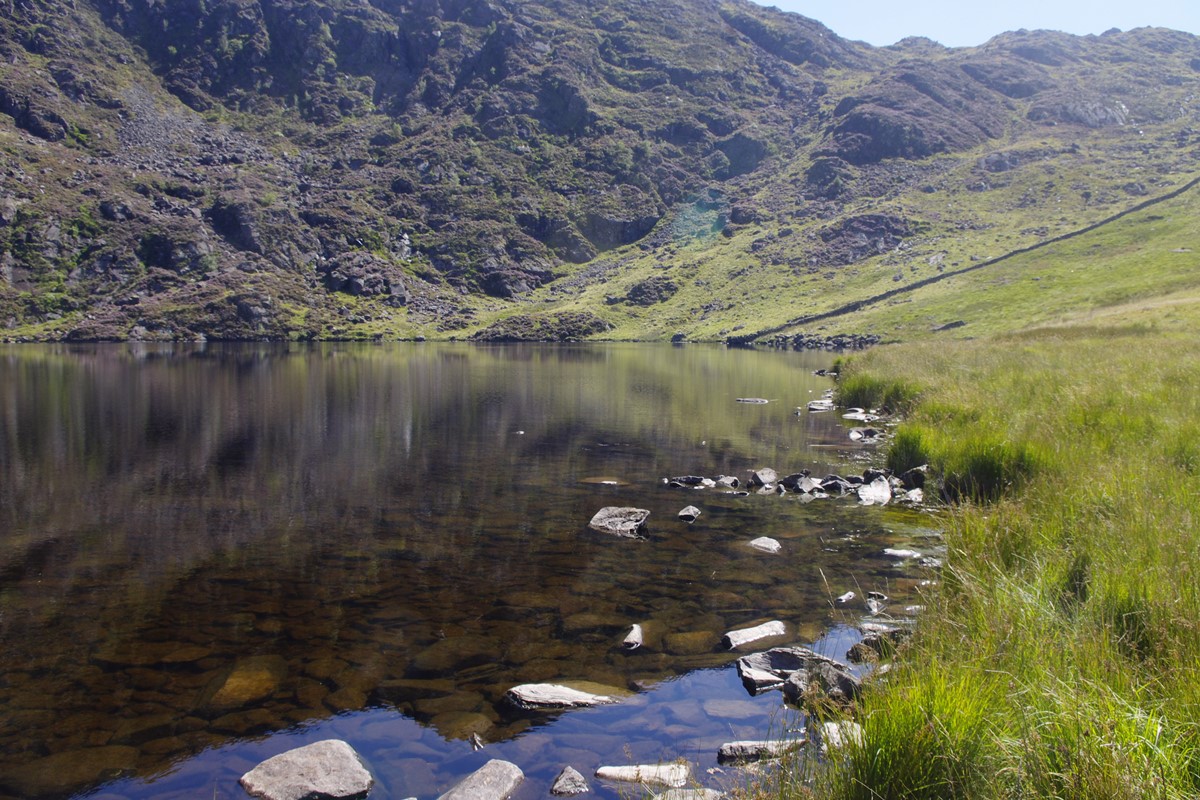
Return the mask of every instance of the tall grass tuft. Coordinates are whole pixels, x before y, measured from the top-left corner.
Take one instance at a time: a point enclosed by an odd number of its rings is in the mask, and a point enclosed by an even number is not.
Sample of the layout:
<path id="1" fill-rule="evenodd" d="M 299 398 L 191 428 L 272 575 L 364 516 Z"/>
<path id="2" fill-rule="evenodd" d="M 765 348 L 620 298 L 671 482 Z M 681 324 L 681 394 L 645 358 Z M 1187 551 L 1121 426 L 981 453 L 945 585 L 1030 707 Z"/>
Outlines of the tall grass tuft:
<path id="1" fill-rule="evenodd" d="M 941 454 L 939 467 L 943 477 L 943 491 L 949 500 L 995 501 L 1033 475 L 1043 460 L 1036 445 L 1029 442 L 1013 442 L 983 435 L 969 437 L 948 446 Z"/>
<path id="2" fill-rule="evenodd" d="M 992 681 L 980 671 L 973 674 L 941 669 L 936 663 L 927 663 L 922 681 L 907 683 L 901 688 L 870 693 L 864 698 L 860 717 L 863 730 L 862 741 L 833 751 L 828 790 L 849 800 L 905 800 L 911 798 L 978 798 L 987 785 L 994 762 L 995 745 L 990 724 Z"/>
<path id="3" fill-rule="evenodd" d="M 919 386 L 915 382 L 883 379 L 867 374 L 852 372 L 840 376 L 836 393 L 837 401 L 842 407 L 858 407 L 870 409 L 878 409 L 891 413 L 903 413 L 912 408 L 920 394 Z"/>
<path id="4" fill-rule="evenodd" d="M 894 474 L 901 474 L 913 468 L 929 464 L 931 460 L 932 452 L 931 434 L 925 428 L 915 425 L 902 425 L 896 431 L 888 449 L 887 458 L 887 466 Z"/>

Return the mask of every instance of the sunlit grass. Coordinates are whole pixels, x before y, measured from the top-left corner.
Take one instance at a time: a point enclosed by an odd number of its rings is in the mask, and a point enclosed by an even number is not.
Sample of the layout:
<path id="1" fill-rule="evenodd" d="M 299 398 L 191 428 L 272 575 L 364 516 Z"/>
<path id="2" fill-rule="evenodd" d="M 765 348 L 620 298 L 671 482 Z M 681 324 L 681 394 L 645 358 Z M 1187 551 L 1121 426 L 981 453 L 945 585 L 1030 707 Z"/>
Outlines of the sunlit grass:
<path id="1" fill-rule="evenodd" d="M 1195 474 L 1200 467 L 1200 393 L 1195 392 L 1200 356 L 1189 337 L 1174 338 L 1137 328 L 1031 334 L 1000 340 L 876 348 L 846 365 L 842 384 L 910 387 L 917 401 L 894 436 L 889 464 L 894 470 L 925 463 L 955 501 L 946 516 L 947 561 L 914 641 L 902 652 L 902 666 L 866 692 L 855 714 L 864 727 L 864 743 L 836 755 L 816 786 L 822 796 L 854 798 L 948 797 L 1179 798 L 1200 794 L 1200 489 Z"/>

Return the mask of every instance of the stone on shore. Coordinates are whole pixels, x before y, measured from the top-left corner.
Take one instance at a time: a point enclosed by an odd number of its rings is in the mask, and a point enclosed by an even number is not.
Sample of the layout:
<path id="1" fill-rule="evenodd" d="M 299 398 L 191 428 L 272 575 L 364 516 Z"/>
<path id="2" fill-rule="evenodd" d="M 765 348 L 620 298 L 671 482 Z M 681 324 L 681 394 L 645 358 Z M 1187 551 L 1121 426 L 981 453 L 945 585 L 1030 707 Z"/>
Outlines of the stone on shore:
<path id="1" fill-rule="evenodd" d="M 437 800 L 507 800 L 524 780 L 524 775 L 518 766 L 510 762 L 497 759 L 493 759 L 461 781 L 448 791 L 440 796 Z"/>
<path id="2" fill-rule="evenodd" d="M 866 505 L 886 505 L 892 498 L 892 488 L 886 477 L 879 477 L 871 482 L 858 487 L 857 494 L 860 502 Z"/>
<path id="3" fill-rule="evenodd" d="M 644 785 L 657 785 L 671 787 L 684 787 L 690 776 L 690 768 L 685 764 L 674 764 L 618 766 L 602 766 L 596 772 L 596 777 L 611 781 L 637 783 Z"/>
<path id="4" fill-rule="evenodd" d="M 787 629 L 783 622 L 774 620 L 754 627 L 730 631 L 724 634 L 722 642 L 729 649 L 737 649 L 742 646 L 764 638 L 786 635 Z"/>
<path id="5" fill-rule="evenodd" d="M 241 777 L 240 784 L 250 795 L 268 800 L 303 800 L 310 797 L 333 798 L 353 798 L 366 796 L 373 784 L 373 779 L 352 747 L 342 740 L 330 739 L 287 751 L 264 761 Z"/>
<path id="6" fill-rule="evenodd" d="M 639 538 L 650 512 L 649 510 L 627 507 L 604 507 L 597 512 L 589 522 L 588 527 L 596 531 L 628 538 Z"/>
<path id="7" fill-rule="evenodd" d="M 590 791 L 590 787 L 583 775 L 570 766 L 566 766 L 558 775 L 551 788 L 551 793 L 557 796 L 568 796 L 586 793 Z"/>

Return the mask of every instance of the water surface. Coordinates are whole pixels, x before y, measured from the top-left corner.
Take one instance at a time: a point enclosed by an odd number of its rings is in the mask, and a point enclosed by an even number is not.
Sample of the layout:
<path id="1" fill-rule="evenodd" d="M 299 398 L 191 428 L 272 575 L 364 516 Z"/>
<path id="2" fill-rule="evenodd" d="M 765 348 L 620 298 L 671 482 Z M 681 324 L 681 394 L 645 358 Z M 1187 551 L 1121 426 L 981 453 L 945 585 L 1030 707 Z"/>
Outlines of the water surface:
<path id="1" fill-rule="evenodd" d="M 719 637 L 728 630 L 778 618 L 789 626 L 788 642 L 814 643 L 840 658 L 862 609 L 833 610 L 829 598 L 849 589 L 887 591 L 896 610 L 916 600 L 917 569 L 882 555 L 883 547 L 923 531 L 920 515 L 832 500 L 668 488 L 661 479 L 682 474 L 748 476 L 752 469 L 852 473 L 877 456 L 850 441 L 837 415 L 794 412 L 831 385 L 811 371 L 829 365 L 829 355 L 641 345 L 206 345 L 23 346 L 0 349 L 0 797 L 246 797 L 236 779 L 266 756 L 332 735 L 347 740 L 363 755 L 378 780 L 372 798 L 435 797 L 491 756 L 515 760 L 529 777 L 517 797 L 539 797 L 567 763 L 589 776 L 600 765 L 690 759 L 699 784 L 744 779 L 712 768 L 721 741 L 761 737 L 788 724 L 778 693 L 752 698 L 742 689 Z M 517 713 L 502 698 L 515 683 L 590 680 L 633 693 L 620 705 L 541 717 Z M 585 528 L 593 513 L 609 504 L 650 509 L 650 527 L 644 540 L 609 538 Z M 646 629 L 646 645 L 629 652 L 620 643 L 634 622 Z M 746 544 L 761 535 L 781 541 L 781 554 L 764 554 Z M 704 513 L 690 526 L 675 515 L 690 503 Z M 592 781 L 596 796 L 617 798 L 619 789 Z"/>

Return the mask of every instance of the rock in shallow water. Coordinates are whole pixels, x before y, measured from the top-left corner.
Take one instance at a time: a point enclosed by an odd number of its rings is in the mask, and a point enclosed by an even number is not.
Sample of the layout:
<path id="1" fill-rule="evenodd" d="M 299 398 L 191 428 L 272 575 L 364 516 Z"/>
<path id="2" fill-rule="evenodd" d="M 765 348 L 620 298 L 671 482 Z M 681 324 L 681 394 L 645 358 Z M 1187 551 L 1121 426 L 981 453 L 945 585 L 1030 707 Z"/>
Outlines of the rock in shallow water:
<path id="1" fill-rule="evenodd" d="M 597 512 L 589 522 L 588 527 L 596 531 L 628 538 L 640 538 L 640 534 L 650 513 L 649 510 L 627 507 L 604 507 Z"/>
<path id="2" fill-rule="evenodd" d="M 590 792 L 590 787 L 583 775 L 572 767 L 567 766 L 558 775 L 551 788 L 551 793 L 557 796 L 568 796 Z"/>
<path id="3" fill-rule="evenodd" d="M 759 537 L 749 542 L 749 546 L 760 551 L 770 553 L 779 553 L 781 550 L 781 544 L 776 540 L 772 538 L 763 536 L 765 537 Z"/>
<path id="4" fill-rule="evenodd" d="M 638 783 L 644 785 L 656 785 L 672 787 L 683 787 L 689 779 L 691 769 L 685 764 L 665 764 L 658 765 L 607 766 L 601 767 L 596 771 L 596 776 L 602 779 L 612 781 Z"/>
<path id="5" fill-rule="evenodd" d="M 572 688 L 557 684 L 523 684 L 511 688 L 505 695 L 507 700 L 518 708 L 529 710 L 588 707 L 592 706 L 617 703 L 620 699 L 618 695 L 599 694 Z"/>
<path id="6" fill-rule="evenodd" d="M 749 643 L 763 638 L 786 635 L 787 629 L 783 622 L 775 620 L 750 628 L 734 630 L 726 633 L 722 641 L 727 648 L 734 649 Z"/>
<path id="7" fill-rule="evenodd" d="M 341 740 L 324 740 L 280 754 L 263 762 L 240 778 L 240 783 L 250 795 L 268 800 L 302 800 L 310 797 L 333 798 L 352 798 L 366 796 L 374 782 L 357 754 L 349 744 Z"/>
<path id="8" fill-rule="evenodd" d="M 447 792 L 441 795 L 437 800 L 505 800 L 513 794 L 524 779 L 524 774 L 517 765 L 507 761 L 493 759 L 457 784 Z"/>
<path id="9" fill-rule="evenodd" d="M 791 750 L 799 747 L 806 742 L 802 737 L 793 740 L 781 741 L 738 741 L 725 743 L 718 749 L 718 762 L 722 764 L 739 764 L 781 757 Z"/>

